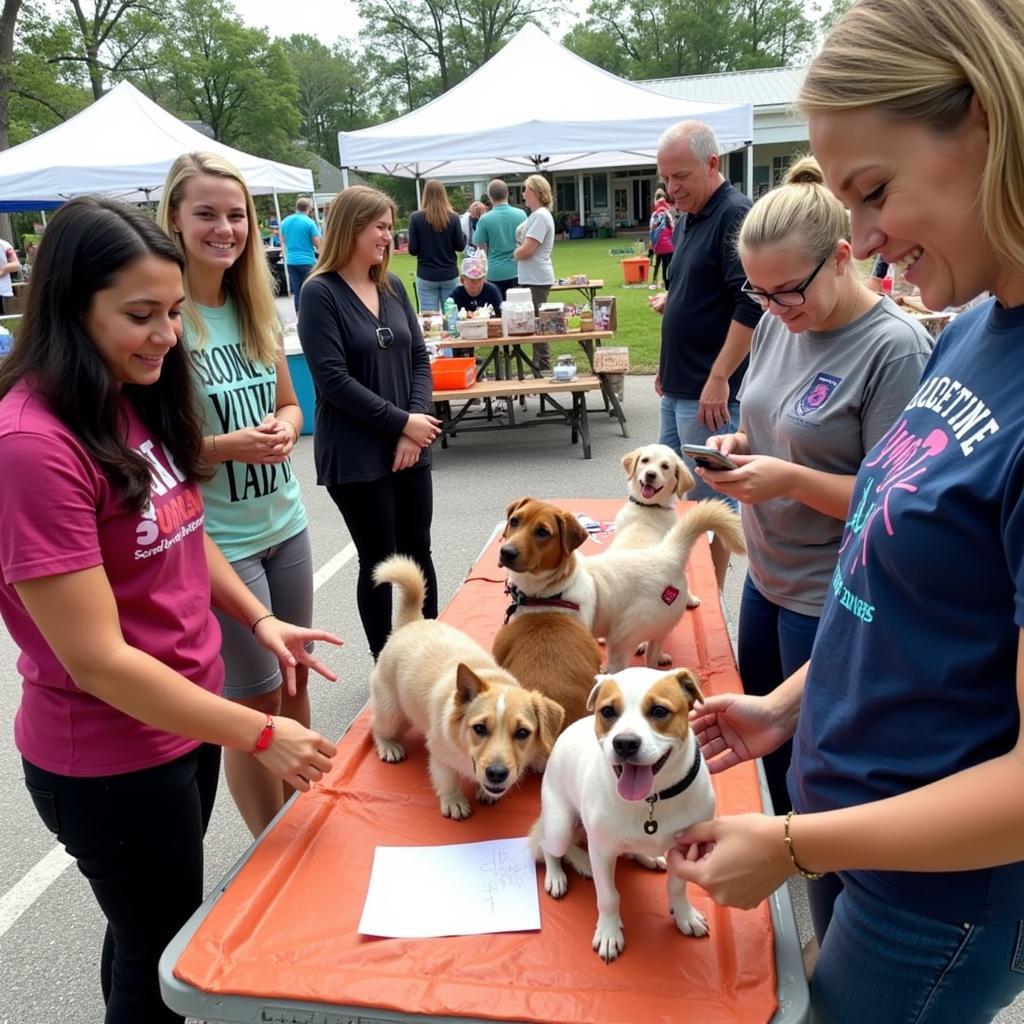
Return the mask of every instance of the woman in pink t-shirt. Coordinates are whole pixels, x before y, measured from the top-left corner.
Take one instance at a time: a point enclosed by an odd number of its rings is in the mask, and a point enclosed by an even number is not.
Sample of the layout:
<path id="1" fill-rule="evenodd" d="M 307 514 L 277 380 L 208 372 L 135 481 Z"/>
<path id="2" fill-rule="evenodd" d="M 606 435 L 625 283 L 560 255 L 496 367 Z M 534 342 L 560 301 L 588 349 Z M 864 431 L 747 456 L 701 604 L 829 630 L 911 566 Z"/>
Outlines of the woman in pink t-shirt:
<path id="1" fill-rule="evenodd" d="M 14 732 L 32 799 L 43 821 L 78 863 L 108 921 L 100 972 L 108 1024 L 181 1021 L 160 999 L 157 965 L 160 953 L 202 899 L 202 840 L 218 782 L 220 746 L 248 750 L 271 772 L 304 791 L 328 769 L 335 745 L 291 719 L 274 718 L 218 696 L 224 678 L 211 603 L 243 623 L 279 658 L 287 678 L 300 663 L 333 678 L 303 647 L 309 640 L 337 638 L 276 620 L 245 586 L 205 534 L 199 482 L 207 478 L 187 356 L 180 345 L 181 259 L 167 235 L 136 208 L 99 198 L 78 198 L 56 212 L 39 247 L 25 312 L 12 352 L 0 365 L 0 616 L 21 653 L 22 694 Z"/>

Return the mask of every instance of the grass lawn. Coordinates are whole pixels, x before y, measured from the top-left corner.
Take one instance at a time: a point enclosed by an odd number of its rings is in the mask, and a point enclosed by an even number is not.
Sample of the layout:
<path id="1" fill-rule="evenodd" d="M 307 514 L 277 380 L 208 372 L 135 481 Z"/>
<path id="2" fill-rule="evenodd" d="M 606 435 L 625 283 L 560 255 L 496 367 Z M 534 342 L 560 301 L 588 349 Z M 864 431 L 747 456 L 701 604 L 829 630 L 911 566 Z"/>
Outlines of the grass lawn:
<path id="1" fill-rule="evenodd" d="M 609 249 L 629 249 L 634 237 L 643 237 L 646 244 L 646 234 L 607 239 L 556 240 L 552 257 L 556 275 L 562 277 L 586 273 L 590 279 L 603 279 L 606 285 L 598 294 L 616 296 L 618 326 L 614 344 L 630 347 L 630 371 L 652 373 L 657 370 L 660 346 L 660 317 L 648 309 L 648 298 L 656 292 L 645 285 L 625 286 L 620 254 L 611 255 Z M 416 258 L 399 252 L 392 257 L 390 268 L 404 281 L 411 298 L 413 294 Z M 552 347 L 555 355 L 562 351 L 579 353 L 576 343 L 561 343 Z M 560 292 L 551 297 L 560 301 L 572 302 L 576 292 Z"/>

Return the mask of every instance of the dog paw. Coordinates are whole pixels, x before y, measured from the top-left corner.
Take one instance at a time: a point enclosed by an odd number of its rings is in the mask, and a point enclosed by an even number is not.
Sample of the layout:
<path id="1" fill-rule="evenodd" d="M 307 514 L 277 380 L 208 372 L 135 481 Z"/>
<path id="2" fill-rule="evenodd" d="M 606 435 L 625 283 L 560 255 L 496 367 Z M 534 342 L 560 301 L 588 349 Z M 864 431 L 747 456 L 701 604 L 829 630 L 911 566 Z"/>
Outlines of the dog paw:
<path id="1" fill-rule="evenodd" d="M 672 665 L 672 655 L 662 651 L 658 658 L 658 663 L 659 667 L 666 667 Z"/>
<path id="2" fill-rule="evenodd" d="M 606 919 L 599 919 L 592 943 L 592 947 L 606 963 L 611 963 L 624 950 L 624 938 L 620 916 L 616 915 Z"/>
<path id="3" fill-rule="evenodd" d="M 441 799 L 441 811 L 444 817 L 459 821 L 464 820 L 470 816 L 472 812 L 469 802 L 462 794 Z"/>
<path id="4" fill-rule="evenodd" d="M 665 856 L 652 857 L 642 854 L 634 853 L 630 855 L 632 859 L 643 867 L 652 871 L 667 871 L 667 862 Z"/>
<path id="5" fill-rule="evenodd" d="M 693 594 L 689 594 L 687 598 L 686 605 L 689 608 L 695 608 L 701 605 L 701 599 L 697 596 Z"/>
<path id="6" fill-rule="evenodd" d="M 568 881 L 567 876 L 560 862 L 556 864 L 548 866 L 545 875 L 544 887 L 546 892 L 555 899 L 561 899 L 566 894 L 568 886 Z"/>
<path id="7" fill-rule="evenodd" d="M 638 656 L 642 656 L 646 654 L 647 646 L 647 642 L 642 642 L 636 647 L 635 654 Z"/>
<path id="8" fill-rule="evenodd" d="M 688 903 L 685 907 L 672 907 L 672 913 L 678 930 L 685 935 L 695 937 L 706 937 L 709 933 L 709 927 L 703 915 Z"/>
<path id="9" fill-rule="evenodd" d="M 402 744 L 394 740 L 389 740 L 377 739 L 376 744 L 377 751 L 381 760 L 387 763 L 398 763 L 404 760 L 406 756 L 406 751 Z"/>

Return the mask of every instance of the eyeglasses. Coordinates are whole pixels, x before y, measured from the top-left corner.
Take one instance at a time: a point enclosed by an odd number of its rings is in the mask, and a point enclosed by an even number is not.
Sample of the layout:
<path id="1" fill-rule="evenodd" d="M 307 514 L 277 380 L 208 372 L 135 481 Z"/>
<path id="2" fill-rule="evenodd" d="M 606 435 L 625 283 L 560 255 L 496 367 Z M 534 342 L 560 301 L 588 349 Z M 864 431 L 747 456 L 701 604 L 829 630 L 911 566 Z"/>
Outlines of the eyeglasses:
<path id="1" fill-rule="evenodd" d="M 392 329 L 386 326 L 376 328 L 376 336 L 379 347 L 385 350 L 390 348 L 394 340 L 394 335 Z"/>
<path id="2" fill-rule="evenodd" d="M 775 302 L 777 306 L 794 307 L 805 303 L 805 293 L 819 272 L 831 256 L 831 252 L 824 257 L 805 280 L 795 288 L 775 293 L 766 292 L 752 288 L 746 279 L 740 291 L 766 310 L 770 302 Z"/>

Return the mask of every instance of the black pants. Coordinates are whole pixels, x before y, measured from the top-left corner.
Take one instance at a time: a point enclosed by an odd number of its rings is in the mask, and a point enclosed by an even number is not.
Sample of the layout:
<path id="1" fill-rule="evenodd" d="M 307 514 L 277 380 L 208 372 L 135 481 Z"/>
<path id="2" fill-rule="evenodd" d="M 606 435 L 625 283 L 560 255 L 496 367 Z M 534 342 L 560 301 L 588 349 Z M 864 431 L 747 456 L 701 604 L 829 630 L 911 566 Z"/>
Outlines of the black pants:
<path id="1" fill-rule="evenodd" d="M 673 253 L 663 253 L 655 254 L 655 258 L 654 267 L 652 275 L 652 283 L 656 283 L 659 271 L 661 272 L 663 286 L 667 288 L 666 272 L 672 257 Z"/>
<path id="2" fill-rule="evenodd" d="M 41 819 L 73 858 L 89 883 L 107 922 L 101 961 L 101 985 L 106 1008 L 104 1024 L 180 1024 L 185 1018 L 165 1006 L 159 993 L 158 960 L 165 947 L 203 899 L 203 839 L 211 815 L 219 777 L 220 747 L 204 744 L 185 756 L 160 766 L 116 776 L 85 778 L 56 775 L 23 761 L 26 784 Z M 93 1017 L 83 1011 L 82 1019 Z"/>
<path id="3" fill-rule="evenodd" d="M 375 661 L 386 642 L 392 625 L 392 598 L 390 586 L 375 587 L 371 574 L 378 563 L 399 552 L 414 558 L 423 570 L 427 585 L 424 613 L 427 618 L 437 618 L 437 583 L 431 556 L 430 533 L 432 514 L 432 481 L 429 467 L 393 472 L 379 480 L 328 486 L 328 491 L 341 513 L 357 550 L 359 565 L 357 601 L 360 616 L 370 649 Z"/>

